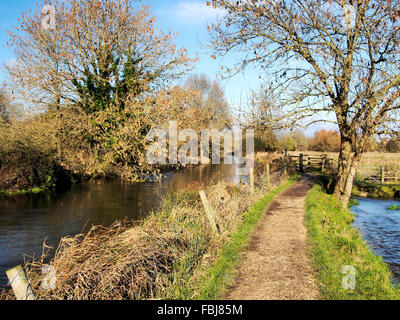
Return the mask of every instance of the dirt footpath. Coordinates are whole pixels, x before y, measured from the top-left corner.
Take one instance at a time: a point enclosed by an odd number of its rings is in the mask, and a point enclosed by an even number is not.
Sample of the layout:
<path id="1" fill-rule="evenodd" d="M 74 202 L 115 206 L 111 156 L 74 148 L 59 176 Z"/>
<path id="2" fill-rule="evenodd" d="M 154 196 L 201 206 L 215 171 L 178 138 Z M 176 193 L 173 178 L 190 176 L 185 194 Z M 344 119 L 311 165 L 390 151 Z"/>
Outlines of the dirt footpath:
<path id="1" fill-rule="evenodd" d="M 253 235 L 250 244 L 243 254 L 234 285 L 230 289 L 226 298 L 232 300 L 306 300 L 317 299 L 318 291 L 306 252 L 306 229 L 304 225 L 305 199 L 308 192 L 314 185 L 315 179 L 311 176 L 306 176 L 280 196 L 271 204 L 256 231 Z"/>

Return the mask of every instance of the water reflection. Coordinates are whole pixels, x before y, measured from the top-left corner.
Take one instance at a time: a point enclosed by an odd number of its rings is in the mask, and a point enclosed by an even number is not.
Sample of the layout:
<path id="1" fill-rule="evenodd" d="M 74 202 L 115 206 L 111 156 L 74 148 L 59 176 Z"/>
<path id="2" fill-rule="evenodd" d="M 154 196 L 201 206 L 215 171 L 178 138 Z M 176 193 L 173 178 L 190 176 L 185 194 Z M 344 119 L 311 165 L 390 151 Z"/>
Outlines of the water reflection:
<path id="1" fill-rule="evenodd" d="M 161 195 L 169 188 L 178 188 L 209 179 L 214 179 L 220 176 L 238 182 L 242 178 L 237 176 L 238 165 L 202 165 L 174 173 L 169 173 L 161 182 L 136 184 L 124 183 L 118 180 L 112 181 L 99 181 L 74 187 L 65 193 L 57 195 L 39 195 L 12 199 L 6 198 L 0 198 L 0 284 L 6 284 L 5 271 L 9 268 L 22 263 L 24 254 L 37 256 L 41 254 L 43 241 L 52 246 L 56 246 L 62 236 L 73 236 L 93 225 L 110 225 L 115 221 L 127 218 L 131 220 L 141 219 L 152 210 L 157 209 Z"/>

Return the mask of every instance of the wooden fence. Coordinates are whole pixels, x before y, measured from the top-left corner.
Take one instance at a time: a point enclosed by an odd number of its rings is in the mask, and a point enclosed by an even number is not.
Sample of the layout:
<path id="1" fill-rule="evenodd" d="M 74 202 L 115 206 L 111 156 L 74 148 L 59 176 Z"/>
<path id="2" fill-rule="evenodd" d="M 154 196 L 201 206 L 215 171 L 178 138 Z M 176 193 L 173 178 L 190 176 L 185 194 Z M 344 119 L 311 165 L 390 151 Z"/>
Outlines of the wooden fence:
<path id="1" fill-rule="evenodd" d="M 329 159 L 327 155 L 316 156 L 312 156 L 304 154 L 300 154 L 299 156 L 291 155 L 289 155 L 290 161 L 291 161 L 296 165 L 296 169 L 301 172 L 304 172 L 308 170 L 311 171 L 317 171 L 315 170 L 325 171 L 325 169 L 332 167 L 334 164 L 334 160 L 330 158 Z"/>
<path id="2" fill-rule="evenodd" d="M 396 184 L 400 184 L 400 167 L 396 168 L 387 166 L 382 166 L 378 167 L 360 167 L 356 177 L 356 181 L 366 181 L 373 182 L 381 184 L 387 184 L 391 185 Z M 288 155 L 289 159 L 295 164 L 297 170 L 301 172 L 312 171 L 323 171 L 337 167 L 337 163 L 335 159 L 330 158 L 326 155 L 322 155 L 318 156 L 314 155 L 301 154 L 297 156 L 295 155 Z"/>
<path id="3" fill-rule="evenodd" d="M 356 180 L 361 181 L 368 181 L 383 184 L 400 184 L 400 169 L 395 169 L 384 167 L 361 167 L 358 171 L 356 178 Z"/>

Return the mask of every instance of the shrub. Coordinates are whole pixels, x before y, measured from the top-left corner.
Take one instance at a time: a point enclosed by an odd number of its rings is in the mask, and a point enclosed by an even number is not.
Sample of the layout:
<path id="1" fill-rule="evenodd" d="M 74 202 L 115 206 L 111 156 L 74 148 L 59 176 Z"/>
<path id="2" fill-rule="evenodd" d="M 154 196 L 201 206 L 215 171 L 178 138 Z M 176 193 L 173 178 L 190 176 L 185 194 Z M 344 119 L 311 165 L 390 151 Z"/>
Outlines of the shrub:
<path id="1" fill-rule="evenodd" d="M 38 128 L 39 123 L 32 121 L 28 121 L 24 123 L 16 122 L 9 124 L 0 121 L 0 190 L 8 190 L 12 191 L 23 190 L 27 190 L 36 187 L 50 187 L 54 182 L 54 169 L 55 165 L 54 156 L 54 150 L 51 144 L 43 134 L 46 130 L 46 123 L 39 124 L 44 128 Z"/>

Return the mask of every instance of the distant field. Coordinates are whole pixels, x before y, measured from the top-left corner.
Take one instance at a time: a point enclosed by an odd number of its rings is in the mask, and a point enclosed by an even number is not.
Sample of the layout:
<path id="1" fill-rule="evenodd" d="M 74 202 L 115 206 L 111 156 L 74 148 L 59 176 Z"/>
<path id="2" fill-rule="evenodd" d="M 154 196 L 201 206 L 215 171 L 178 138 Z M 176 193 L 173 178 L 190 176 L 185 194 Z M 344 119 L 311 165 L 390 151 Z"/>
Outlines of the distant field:
<path id="1" fill-rule="evenodd" d="M 382 167 L 400 168 L 400 153 L 386 153 L 370 152 L 364 154 L 361 163 L 360 168 L 378 167 Z M 290 155 L 295 155 L 297 156 L 302 153 L 305 155 L 314 156 L 325 154 L 329 157 L 337 161 L 338 157 L 338 153 L 319 152 L 309 151 L 299 152 L 295 152 L 289 152 Z"/>

